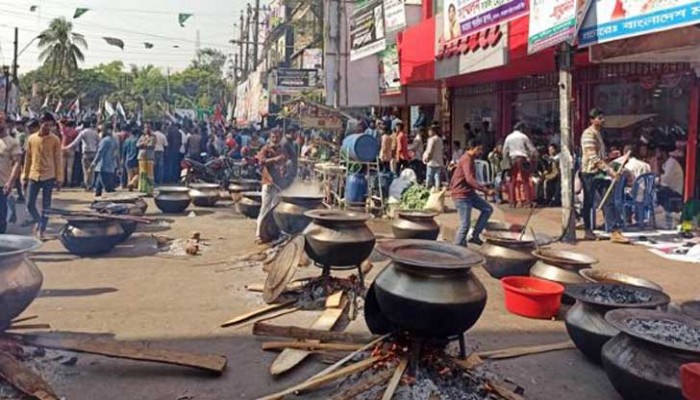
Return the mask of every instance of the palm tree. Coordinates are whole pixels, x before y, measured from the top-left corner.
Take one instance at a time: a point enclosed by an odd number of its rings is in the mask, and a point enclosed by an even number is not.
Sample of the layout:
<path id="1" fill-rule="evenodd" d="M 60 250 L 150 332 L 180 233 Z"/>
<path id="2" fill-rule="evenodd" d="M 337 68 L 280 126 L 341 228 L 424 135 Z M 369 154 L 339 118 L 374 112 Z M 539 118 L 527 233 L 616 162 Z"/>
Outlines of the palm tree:
<path id="1" fill-rule="evenodd" d="M 51 77 L 60 76 L 64 74 L 69 75 L 78 68 L 78 62 L 84 61 L 84 55 L 80 47 L 87 49 L 88 46 L 83 35 L 73 32 L 73 24 L 62 17 L 51 20 L 49 27 L 38 36 L 39 40 L 38 47 L 42 50 L 39 56 L 39 60 L 45 65 L 50 67 Z"/>

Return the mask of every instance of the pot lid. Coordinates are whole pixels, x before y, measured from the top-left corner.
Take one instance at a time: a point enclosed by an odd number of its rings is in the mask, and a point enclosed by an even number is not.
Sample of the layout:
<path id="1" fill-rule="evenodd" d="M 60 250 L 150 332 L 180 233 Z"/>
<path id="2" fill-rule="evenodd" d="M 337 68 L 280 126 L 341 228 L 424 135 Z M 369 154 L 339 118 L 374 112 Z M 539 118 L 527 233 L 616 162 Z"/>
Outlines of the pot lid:
<path id="1" fill-rule="evenodd" d="M 189 192 L 190 188 L 183 186 L 160 186 L 155 188 L 156 191 L 163 192 L 186 193 Z"/>
<path id="2" fill-rule="evenodd" d="M 263 299 L 268 304 L 274 302 L 284 291 L 288 284 L 292 279 L 296 271 L 304 250 L 304 239 L 303 235 L 299 235 L 284 246 L 279 252 L 271 263 L 270 270 L 267 276 L 263 292 Z"/>
<path id="3" fill-rule="evenodd" d="M 350 211 L 332 209 L 328 210 L 322 209 L 318 209 L 305 212 L 304 215 L 315 220 L 325 221 L 346 222 L 362 222 L 367 221 L 370 217 L 368 214 Z"/>
<path id="4" fill-rule="evenodd" d="M 33 251 L 41 247 L 42 243 L 41 241 L 32 237 L 26 236 L 6 234 L 0 234 L 0 258 L 17 255 L 24 253 Z"/>
<path id="5" fill-rule="evenodd" d="M 579 270 L 579 274 L 590 282 L 609 283 L 619 283 L 642 287 L 663 291 L 662 287 L 656 283 L 646 279 L 633 276 L 618 272 L 598 270 L 590 268 Z"/>
<path id="6" fill-rule="evenodd" d="M 413 239 L 390 239 L 379 241 L 375 249 L 380 253 L 399 263 L 430 268 L 447 270 L 468 269 L 484 262 L 484 258 L 479 253 L 460 246 L 444 242 L 439 242 L 431 240 Z"/>
<path id="7" fill-rule="evenodd" d="M 647 288 L 623 284 L 613 283 L 585 283 L 583 284 L 576 284 L 567 286 L 565 293 L 579 301 L 589 304 L 612 308 L 652 308 L 668 304 L 671 298 L 666 294 L 660 291 Z"/>
<path id="8" fill-rule="evenodd" d="M 438 214 L 434 212 L 423 211 L 413 210 L 400 210 L 396 212 L 399 217 L 416 218 L 433 218 L 437 216 Z"/>
<path id="9" fill-rule="evenodd" d="M 636 338 L 674 349 L 696 353 L 700 353 L 700 322 L 684 315 L 654 310 L 635 309 L 631 310 L 620 309 L 607 312 L 604 319 L 621 331 Z"/>
<path id="10" fill-rule="evenodd" d="M 583 254 L 575 252 L 563 250 L 539 249 L 532 252 L 534 256 L 544 261 L 549 262 L 555 265 L 563 264 L 568 265 L 579 265 L 583 266 L 588 265 L 595 264 L 599 262 L 596 258 Z"/>
<path id="11" fill-rule="evenodd" d="M 536 237 L 529 233 L 522 234 L 521 232 L 503 231 L 488 231 L 482 233 L 483 238 L 487 241 L 495 244 L 508 246 L 509 245 L 514 245 L 519 246 L 530 245 L 534 246 L 536 241 L 539 246 L 550 244 L 553 240 L 552 238 L 546 235 L 537 234 Z"/>

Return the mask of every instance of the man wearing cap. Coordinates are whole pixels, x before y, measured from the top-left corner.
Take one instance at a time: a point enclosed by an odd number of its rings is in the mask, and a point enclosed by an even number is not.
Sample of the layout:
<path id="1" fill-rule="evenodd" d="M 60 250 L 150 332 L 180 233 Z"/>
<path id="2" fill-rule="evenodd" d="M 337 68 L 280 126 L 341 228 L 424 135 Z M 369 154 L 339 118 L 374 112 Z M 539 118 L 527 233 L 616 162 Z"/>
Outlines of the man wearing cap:
<path id="1" fill-rule="evenodd" d="M 14 138 L 10 136 L 6 124 L 6 118 L 4 114 L 0 112 L 0 234 L 5 234 L 7 225 L 8 198 L 20 173 L 20 163 L 22 152 L 18 141 Z"/>
<path id="2" fill-rule="evenodd" d="M 27 209 L 35 224 L 35 234 L 41 238 L 46 227 L 47 219 L 39 214 L 36 204 L 39 192 L 42 191 L 42 213 L 51 208 L 52 191 L 55 186 L 59 191 L 63 180 L 63 169 L 61 140 L 58 136 L 50 134 L 56 120 L 50 113 L 46 113 L 41 117 L 39 130 L 28 138 L 23 175 L 23 181 L 27 186 Z"/>
<path id="3" fill-rule="evenodd" d="M 602 197 L 608 186 L 606 176 L 616 178 L 618 173 L 605 163 L 605 146 L 601 135 L 601 131 L 605 120 L 602 110 L 595 108 L 589 112 L 590 126 L 582 133 L 581 140 L 582 157 L 581 170 L 581 180 L 583 188 L 583 198 L 582 217 L 584 221 L 586 240 L 593 240 L 597 238 L 593 231 L 594 198 L 598 192 Z M 615 243 L 628 244 L 629 240 L 623 236 L 619 227 L 620 219 L 611 198 L 604 205 L 603 209 L 607 227 L 611 232 L 610 240 Z"/>

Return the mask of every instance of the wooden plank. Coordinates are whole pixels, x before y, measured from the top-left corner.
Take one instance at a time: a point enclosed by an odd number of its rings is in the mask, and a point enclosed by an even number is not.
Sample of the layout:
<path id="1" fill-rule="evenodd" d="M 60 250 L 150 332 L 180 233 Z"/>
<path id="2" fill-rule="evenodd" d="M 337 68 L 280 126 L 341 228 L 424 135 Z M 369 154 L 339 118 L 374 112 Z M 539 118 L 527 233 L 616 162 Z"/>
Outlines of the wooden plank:
<path id="1" fill-rule="evenodd" d="M 262 342 L 262 350 L 266 351 L 270 350 L 291 349 L 300 349 L 309 351 L 318 350 L 354 351 L 361 347 L 363 345 L 343 343 L 316 343 L 310 342 L 288 341 L 274 341 L 270 342 Z"/>
<path id="2" fill-rule="evenodd" d="M 270 368 L 271 375 L 279 375 L 290 370 L 306 359 L 310 355 L 310 351 L 295 349 L 284 349 L 274 361 Z M 343 296 L 342 306 L 338 308 L 327 308 L 314 322 L 310 328 L 317 330 L 323 330 L 330 331 L 338 321 L 344 312 L 347 305 L 347 297 Z M 319 341 L 311 341 L 311 343 Z"/>
<path id="3" fill-rule="evenodd" d="M 405 357 L 400 360 L 399 364 L 390 380 L 386 389 L 382 397 L 382 400 L 390 400 L 393 398 L 394 394 L 407 367 L 408 363 L 408 359 Z"/>
<path id="4" fill-rule="evenodd" d="M 198 369 L 221 374 L 226 366 L 227 359 L 221 355 L 199 354 L 174 350 L 159 349 L 139 343 L 121 342 L 101 336 L 86 334 L 72 334 L 61 332 L 54 334 L 14 334 L 10 335 L 29 345 L 63 350 L 67 350 L 110 357 L 169 364 Z"/>
<path id="5" fill-rule="evenodd" d="M 349 354 L 344 358 L 340 360 L 334 364 L 312 376 L 310 379 L 314 379 L 322 377 L 333 372 L 352 359 L 357 355 L 362 352 L 366 350 L 370 349 L 376 345 L 380 342 L 390 337 L 393 333 L 389 333 L 377 338 L 354 352 Z"/>
<path id="6" fill-rule="evenodd" d="M 371 357 L 328 374 L 321 377 L 310 379 L 282 391 L 256 399 L 259 400 L 278 400 L 288 395 L 317 388 L 328 383 L 346 376 L 363 371 L 364 370 L 371 367 L 375 362 L 379 360 L 379 357 Z"/>
<path id="7" fill-rule="evenodd" d="M 234 325 L 264 314 L 278 309 L 286 307 L 290 305 L 297 300 L 289 300 L 284 302 L 270 305 L 242 314 L 232 319 L 221 324 L 221 327 L 226 327 Z"/>
<path id="8" fill-rule="evenodd" d="M 463 360 L 459 358 L 452 358 L 452 361 L 458 365 L 462 368 L 466 370 L 470 370 L 479 365 L 483 363 L 483 359 L 476 353 L 473 353 L 468 356 L 466 360 Z"/>
<path id="9" fill-rule="evenodd" d="M 343 291 L 338 291 L 327 297 L 325 305 L 326 308 L 340 308 L 344 293 Z"/>
<path id="10" fill-rule="evenodd" d="M 384 384 L 394 374 L 394 370 L 387 368 L 374 374 L 366 379 L 360 381 L 348 388 L 332 396 L 330 400 L 351 400 L 356 398 L 370 389 L 376 386 Z"/>
<path id="11" fill-rule="evenodd" d="M 376 336 L 362 333 L 355 333 L 328 331 L 315 330 L 293 326 L 282 326 L 269 324 L 262 322 L 255 322 L 253 330 L 253 334 L 257 336 L 285 337 L 289 338 L 313 340 L 332 342 L 366 343 L 376 338 Z"/>
<path id="12" fill-rule="evenodd" d="M 37 319 L 38 317 L 38 315 L 32 315 L 30 316 L 17 318 L 17 319 L 11 321 L 11 324 L 15 324 L 28 321 L 30 320 Z"/>
<path id="13" fill-rule="evenodd" d="M 299 311 L 302 308 L 298 307 L 291 307 L 293 308 L 279 310 L 271 313 L 260 316 L 241 324 L 237 325 L 234 329 L 241 329 L 248 326 L 253 325 L 253 326 L 258 323 L 264 321 L 268 321 L 289 314 Z"/>
<path id="14" fill-rule="evenodd" d="M 33 399 L 44 400 L 58 400 L 59 398 L 49 384 L 44 381 L 41 377 L 28 368 L 19 363 L 14 357 L 7 353 L 0 351 L 0 376 L 8 383 L 18 390 Z"/>
<path id="15" fill-rule="evenodd" d="M 527 355 L 538 354 L 548 352 L 575 348 L 574 342 L 569 341 L 568 341 L 558 343 L 532 346 L 523 346 L 497 350 L 479 352 L 478 354 L 481 358 L 488 359 L 502 359 L 513 358 Z"/>
<path id="16" fill-rule="evenodd" d="M 40 323 L 36 324 L 14 324 L 7 328 L 8 331 L 19 330 L 45 329 L 51 329 L 51 328 L 50 324 Z"/>
<path id="17" fill-rule="evenodd" d="M 524 400 L 524 398 L 505 387 L 493 381 L 488 380 L 486 384 L 487 389 L 488 389 L 500 397 L 505 400 Z"/>

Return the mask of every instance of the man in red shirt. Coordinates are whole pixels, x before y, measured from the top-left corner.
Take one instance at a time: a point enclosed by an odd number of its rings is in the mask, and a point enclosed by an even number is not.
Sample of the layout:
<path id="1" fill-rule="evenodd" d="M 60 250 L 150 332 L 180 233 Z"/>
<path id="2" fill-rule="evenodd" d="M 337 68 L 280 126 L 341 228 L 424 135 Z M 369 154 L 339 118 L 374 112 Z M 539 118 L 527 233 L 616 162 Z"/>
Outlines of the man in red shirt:
<path id="1" fill-rule="evenodd" d="M 483 244 L 480 238 L 480 235 L 484 229 L 493 211 L 492 206 L 475 192 L 480 191 L 488 195 L 493 195 L 494 191 L 481 185 L 477 180 L 475 173 L 476 169 L 474 160 L 480 156 L 483 152 L 483 144 L 477 139 L 471 139 L 467 145 L 467 150 L 460 158 L 451 180 L 450 185 L 451 196 L 459 214 L 460 221 L 460 225 L 455 237 L 454 243 L 461 246 L 466 246 L 466 239 L 471 223 L 471 211 L 473 207 L 481 212 L 473 231 L 472 236 L 469 242 L 479 245 Z"/>

